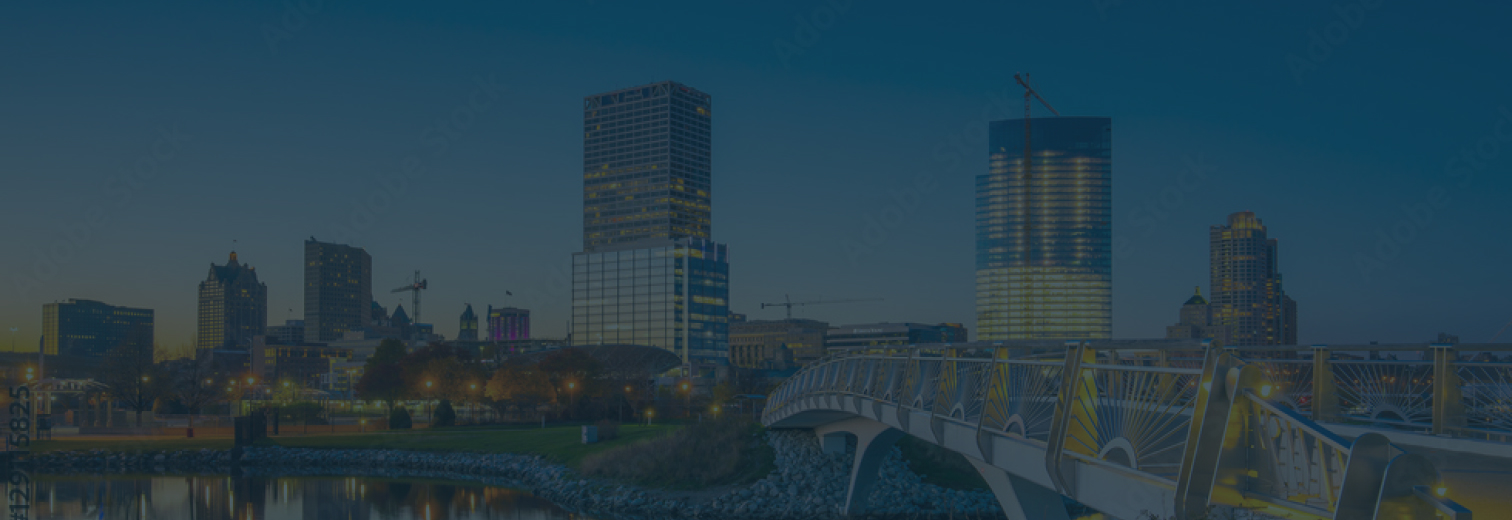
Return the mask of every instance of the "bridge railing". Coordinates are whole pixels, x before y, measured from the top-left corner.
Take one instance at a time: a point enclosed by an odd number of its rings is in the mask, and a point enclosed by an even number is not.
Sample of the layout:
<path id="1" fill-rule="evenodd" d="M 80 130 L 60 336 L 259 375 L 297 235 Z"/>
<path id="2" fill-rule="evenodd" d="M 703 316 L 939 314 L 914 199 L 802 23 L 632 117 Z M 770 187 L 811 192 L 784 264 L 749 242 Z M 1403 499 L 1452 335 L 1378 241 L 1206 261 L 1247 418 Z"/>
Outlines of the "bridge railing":
<path id="1" fill-rule="evenodd" d="M 1070 342 L 1057 354 L 1001 348 L 934 346 L 837 352 L 806 367 L 775 391 L 763 418 L 768 424 L 792 412 L 792 405 L 802 403 L 804 409 L 820 408 L 832 397 L 864 397 L 900 408 L 897 418 L 908 429 L 909 411 L 929 413 L 935 430 L 944 422 L 955 422 L 988 434 L 1015 437 L 1044 446 L 1047 470 L 1059 491 L 1073 495 L 1067 464 L 1109 465 L 1132 469 L 1177 491 L 1179 512 L 1204 510 L 1213 504 L 1255 509 L 1276 507 L 1321 518 L 1344 518 L 1340 512 L 1374 511 L 1378 504 L 1395 503 L 1405 511 L 1452 510 L 1458 506 L 1415 488 L 1436 487 L 1437 473 L 1428 462 L 1407 456 L 1374 433 L 1349 442 L 1315 423 L 1313 417 L 1391 423 L 1420 428 L 1442 418 L 1431 412 L 1451 406 L 1463 406 L 1467 429 L 1506 430 L 1512 363 L 1460 363 L 1451 375 L 1465 384 L 1460 393 L 1450 393 L 1433 385 L 1451 365 L 1445 348 L 1434 362 L 1385 362 L 1378 360 L 1334 360 L 1325 348 L 1313 348 L 1314 359 L 1291 359 L 1239 349 L 1151 350 L 1136 344 L 1100 349 L 1088 342 Z M 1414 482 L 1413 488 L 1386 492 L 1383 486 L 1394 470 L 1400 473 L 1392 482 Z M 1399 409 L 1401 420 L 1383 415 Z"/>
<path id="2" fill-rule="evenodd" d="M 1409 345 L 1315 345 L 1311 347 L 1264 347 L 1231 349 L 1248 362 L 1260 366 L 1281 391 L 1278 400 L 1300 414 L 1325 423 L 1355 423 L 1441 435 L 1445 434 L 1512 442 L 1512 363 L 1496 360 L 1512 354 L 1512 344 L 1413 344 Z"/>

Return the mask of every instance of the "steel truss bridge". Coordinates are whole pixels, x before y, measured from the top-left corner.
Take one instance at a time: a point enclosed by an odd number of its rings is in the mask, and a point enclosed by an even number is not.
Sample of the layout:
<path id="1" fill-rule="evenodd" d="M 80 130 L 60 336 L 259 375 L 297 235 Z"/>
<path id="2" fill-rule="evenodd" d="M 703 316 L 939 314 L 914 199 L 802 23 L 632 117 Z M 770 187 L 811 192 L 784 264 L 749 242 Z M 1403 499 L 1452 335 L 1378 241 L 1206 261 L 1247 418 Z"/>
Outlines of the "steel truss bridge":
<path id="1" fill-rule="evenodd" d="M 1512 364 L 1460 354 L 1480 350 L 1512 351 L 1512 345 L 1364 345 L 1214 349 L 1206 341 L 1150 340 L 1146 341 L 989 342 L 836 351 L 804 368 L 774 390 L 761 420 L 770 428 L 812 428 L 827 452 L 857 450 L 843 514 L 862 514 L 881 462 L 895 441 L 906 434 L 960 453 L 977 468 L 1011 519 L 1067 519 L 1063 495 L 1118 519 L 1199 519 L 1215 511 L 1294 519 L 1471 519 L 1471 511 L 1449 498 L 1437 468 L 1414 444 L 1401 442 L 1399 433 L 1436 441 L 1447 437 L 1480 439 L 1477 444 L 1503 448 L 1512 432 Z"/>

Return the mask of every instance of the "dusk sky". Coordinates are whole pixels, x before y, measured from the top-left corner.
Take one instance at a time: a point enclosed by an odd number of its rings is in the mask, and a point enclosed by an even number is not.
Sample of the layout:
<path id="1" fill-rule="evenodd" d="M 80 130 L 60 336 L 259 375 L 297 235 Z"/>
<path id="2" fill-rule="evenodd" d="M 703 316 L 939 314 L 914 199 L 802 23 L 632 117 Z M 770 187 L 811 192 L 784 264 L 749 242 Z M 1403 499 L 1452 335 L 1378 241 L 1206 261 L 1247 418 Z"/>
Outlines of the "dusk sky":
<path id="1" fill-rule="evenodd" d="M 373 256 L 375 298 L 391 310 L 410 297 L 391 293 L 419 269 L 429 281 L 422 317 L 451 339 L 464 304 L 530 307 L 535 337 L 562 338 L 569 315 L 571 253 L 582 250 L 582 97 L 669 79 L 713 96 L 713 239 L 730 245 L 731 309 L 761 320 L 784 316 L 760 301 L 884 297 L 878 302 L 795 308 L 794 316 L 844 323 L 961 322 L 975 335 L 973 182 L 987 167 L 986 122 L 1024 115 L 1014 72 L 1025 72 L 1061 114 L 1113 118 L 1115 338 L 1160 338 L 1195 285 L 1208 294 L 1208 229 L 1236 211 L 1253 210 L 1278 240 L 1286 292 L 1298 302 L 1300 343 L 1418 342 L 1448 331 L 1468 342 L 1490 341 L 1512 318 L 1508 193 L 1512 193 L 1512 48 L 1505 34 L 1512 7 L 1486 2 L 1428 9 L 1389 2 L 1158 5 L 1150 2 L 964 3 L 958 7 L 845 0 L 776 1 L 729 6 L 692 2 L 652 6 L 586 1 L 450 5 L 308 0 L 287 2 L 11 3 L 0 9 L 0 332 L 24 351 L 36 348 L 44 303 L 75 297 L 156 310 L 158 345 L 175 349 L 193 342 L 198 282 L 234 248 L 268 286 L 269 324 L 303 318 L 303 241 L 310 236 L 366 248 Z"/>

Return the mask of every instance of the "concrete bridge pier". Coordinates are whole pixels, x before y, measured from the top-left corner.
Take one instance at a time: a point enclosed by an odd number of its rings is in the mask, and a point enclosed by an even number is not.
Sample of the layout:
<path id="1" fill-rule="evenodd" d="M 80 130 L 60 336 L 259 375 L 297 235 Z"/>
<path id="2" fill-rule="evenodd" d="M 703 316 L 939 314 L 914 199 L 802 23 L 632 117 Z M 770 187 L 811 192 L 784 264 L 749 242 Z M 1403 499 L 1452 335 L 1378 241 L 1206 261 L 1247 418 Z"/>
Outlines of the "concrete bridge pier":
<path id="1" fill-rule="evenodd" d="M 869 496 L 879 476 L 879 469 L 892 447 L 905 432 L 881 423 L 861 418 L 853 418 L 820 426 L 814 430 L 820 441 L 821 446 L 826 453 L 844 453 L 848 437 L 856 438 L 856 450 L 846 497 L 841 513 L 847 516 L 859 515 L 866 511 Z"/>
<path id="2" fill-rule="evenodd" d="M 972 464 L 987 483 L 991 491 L 998 500 L 1008 520 L 1069 520 L 1068 510 L 1060 494 L 1055 491 L 1008 473 L 1001 469 L 971 457 L 965 457 Z"/>

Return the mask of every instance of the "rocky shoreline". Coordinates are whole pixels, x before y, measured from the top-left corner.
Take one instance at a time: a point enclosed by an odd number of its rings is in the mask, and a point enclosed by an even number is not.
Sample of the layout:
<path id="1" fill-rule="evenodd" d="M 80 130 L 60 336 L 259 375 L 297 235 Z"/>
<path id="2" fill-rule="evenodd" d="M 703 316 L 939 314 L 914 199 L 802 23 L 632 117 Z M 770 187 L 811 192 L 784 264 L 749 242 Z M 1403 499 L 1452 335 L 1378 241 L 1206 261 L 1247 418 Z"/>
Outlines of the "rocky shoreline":
<path id="1" fill-rule="evenodd" d="M 524 489 L 573 512 L 601 518 L 635 520 L 659 518 L 783 520 L 812 520 L 840 518 L 839 506 L 844 500 L 853 453 L 824 455 L 814 435 L 805 431 L 768 431 L 765 440 L 775 451 L 776 470 L 751 485 L 734 488 L 711 498 L 678 497 L 671 492 L 582 477 L 571 469 L 532 455 L 417 452 L 400 450 L 245 448 L 234 465 L 232 452 L 224 450 L 193 450 L 129 453 L 96 451 L 39 453 L 31 458 L 35 471 L 51 474 L 173 473 L 228 474 L 235 470 L 245 475 L 284 476 L 367 476 L 391 478 L 437 478 Z M 880 469 L 880 477 L 869 501 L 868 518 L 1001 518 L 1001 509 L 990 492 L 952 490 L 921 482 L 895 447 Z"/>

